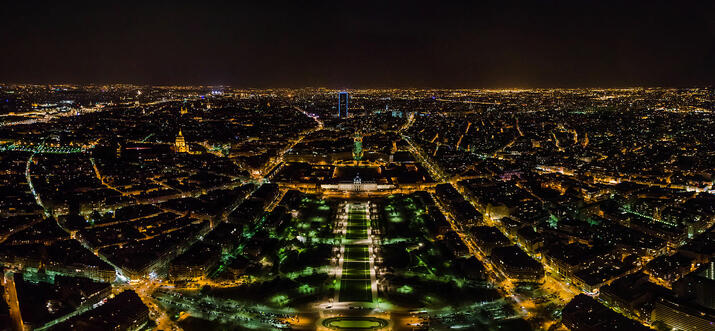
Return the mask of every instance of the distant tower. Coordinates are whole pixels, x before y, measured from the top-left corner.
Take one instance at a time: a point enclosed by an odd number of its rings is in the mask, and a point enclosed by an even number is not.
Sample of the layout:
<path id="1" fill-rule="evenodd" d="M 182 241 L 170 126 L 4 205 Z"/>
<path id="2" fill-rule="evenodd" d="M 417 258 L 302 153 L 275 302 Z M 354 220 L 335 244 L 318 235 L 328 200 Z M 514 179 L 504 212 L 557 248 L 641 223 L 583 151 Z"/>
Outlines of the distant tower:
<path id="1" fill-rule="evenodd" d="M 183 115 L 188 113 L 188 110 L 186 106 L 182 105 L 181 109 L 180 110 L 180 115 Z"/>
<path id="2" fill-rule="evenodd" d="M 348 92 L 339 92 L 338 109 L 338 117 L 341 118 L 347 118 L 348 116 L 348 102 L 349 96 Z"/>
<path id="3" fill-rule="evenodd" d="M 362 137 L 357 131 L 354 138 L 353 157 L 355 161 L 359 161 L 362 159 L 363 155 Z"/>
<path id="4" fill-rule="evenodd" d="M 181 130 L 180 130 L 175 142 L 175 148 L 176 152 L 182 153 L 186 153 L 188 152 L 188 148 Z"/>

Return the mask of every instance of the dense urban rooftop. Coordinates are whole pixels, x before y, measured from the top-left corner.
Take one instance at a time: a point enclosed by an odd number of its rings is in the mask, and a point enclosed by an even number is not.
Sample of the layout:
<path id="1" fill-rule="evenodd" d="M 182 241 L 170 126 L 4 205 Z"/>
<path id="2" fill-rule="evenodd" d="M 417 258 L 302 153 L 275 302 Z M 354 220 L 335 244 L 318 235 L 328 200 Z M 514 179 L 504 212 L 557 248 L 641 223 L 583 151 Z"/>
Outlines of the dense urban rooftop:
<path id="1" fill-rule="evenodd" d="M 323 88 L 285 89 L 239 89 L 226 86 L 14 85 L 0 85 L 0 262 L 4 277 L 0 307 L 0 328 L 96 330 L 114 327 L 137 330 L 276 329 L 318 330 L 362 329 L 423 330 L 434 329 L 567 330 L 636 329 L 713 330 L 715 310 L 715 90 L 707 88 L 539 89 L 499 90 L 397 89 L 336 90 Z"/>

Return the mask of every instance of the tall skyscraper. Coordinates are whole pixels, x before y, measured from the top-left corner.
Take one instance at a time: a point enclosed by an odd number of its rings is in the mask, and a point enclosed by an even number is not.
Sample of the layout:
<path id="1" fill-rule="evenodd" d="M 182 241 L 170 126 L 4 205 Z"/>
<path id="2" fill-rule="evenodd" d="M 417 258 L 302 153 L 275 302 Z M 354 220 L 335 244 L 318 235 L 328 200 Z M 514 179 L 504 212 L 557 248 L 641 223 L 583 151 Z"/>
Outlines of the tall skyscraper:
<path id="1" fill-rule="evenodd" d="M 347 118 L 348 116 L 348 102 L 349 96 L 348 92 L 339 92 L 338 113 L 338 117 L 341 118 Z"/>

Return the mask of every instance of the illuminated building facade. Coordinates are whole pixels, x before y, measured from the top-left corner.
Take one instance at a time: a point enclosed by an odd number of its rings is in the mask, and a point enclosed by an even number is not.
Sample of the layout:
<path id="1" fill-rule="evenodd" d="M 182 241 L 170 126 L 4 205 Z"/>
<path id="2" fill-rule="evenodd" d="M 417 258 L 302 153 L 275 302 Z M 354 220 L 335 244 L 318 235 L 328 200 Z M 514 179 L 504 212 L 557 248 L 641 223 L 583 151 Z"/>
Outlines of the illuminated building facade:
<path id="1" fill-rule="evenodd" d="M 186 144 L 185 139 L 180 129 L 178 136 L 176 137 L 175 144 L 175 148 L 176 152 L 183 153 L 187 153 L 188 151 L 188 147 Z"/>
<path id="2" fill-rule="evenodd" d="M 651 317 L 651 321 L 661 321 L 674 330 L 711 330 L 715 322 L 715 316 L 703 310 L 695 305 L 678 302 L 665 297 L 660 297 L 655 303 Z"/>

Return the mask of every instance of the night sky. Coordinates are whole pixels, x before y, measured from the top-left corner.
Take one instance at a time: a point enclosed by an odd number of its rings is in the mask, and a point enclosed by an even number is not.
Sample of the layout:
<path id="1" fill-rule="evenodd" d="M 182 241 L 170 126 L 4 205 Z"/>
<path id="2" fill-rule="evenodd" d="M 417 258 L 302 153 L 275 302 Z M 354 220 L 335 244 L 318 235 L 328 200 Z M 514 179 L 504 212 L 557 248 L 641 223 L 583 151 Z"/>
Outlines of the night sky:
<path id="1" fill-rule="evenodd" d="M 688 1 L 527 1 L 439 1 L 381 2 L 364 1 L 292 2 L 249 1 L 176 3 L 170 0 L 150 3 L 115 1 L 70 2 L 6 1 L 0 7 L 0 83 L 58 83 L 221 84 L 243 87 L 288 87 L 321 86 L 339 88 L 391 87 L 446 87 L 450 88 L 539 87 L 710 86 L 715 80 L 715 1 L 692 2 Z"/>

